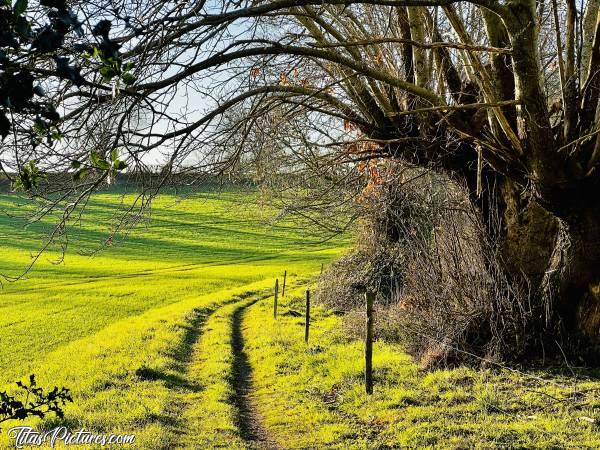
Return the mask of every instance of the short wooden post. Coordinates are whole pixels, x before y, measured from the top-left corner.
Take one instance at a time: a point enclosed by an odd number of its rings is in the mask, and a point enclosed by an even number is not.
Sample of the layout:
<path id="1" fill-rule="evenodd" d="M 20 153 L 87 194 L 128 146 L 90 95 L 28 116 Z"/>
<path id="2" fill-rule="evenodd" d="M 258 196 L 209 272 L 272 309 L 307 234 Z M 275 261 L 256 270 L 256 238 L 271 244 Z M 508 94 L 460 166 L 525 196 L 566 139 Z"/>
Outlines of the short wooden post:
<path id="1" fill-rule="evenodd" d="M 310 317 L 310 291 L 308 288 L 306 291 L 306 306 L 305 327 L 305 343 L 308 343 L 309 339 Z"/>
<path id="2" fill-rule="evenodd" d="M 284 273 L 283 283 L 282 290 L 282 297 L 286 296 L 285 295 L 286 286 L 287 270 L 285 270 Z"/>
<path id="3" fill-rule="evenodd" d="M 320 275 L 324 274 L 323 273 L 324 267 L 324 263 L 322 263 L 321 266 Z"/>
<path id="4" fill-rule="evenodd" d="M 278 317 L 277 316 L 278 299 L 279 283 L 278 279 L 277 278 L 275 283 L 274 302 L 274 318 Z"/>
<path id="5" fill-rule="evenodd" d="M 365 348 L 365 384 L 366 394 L 373 394 L 372 358 L 373 336 L 373 306 L 375 294 L 372 292 L 365 292 L 366 308 L 366 325 Z"/>

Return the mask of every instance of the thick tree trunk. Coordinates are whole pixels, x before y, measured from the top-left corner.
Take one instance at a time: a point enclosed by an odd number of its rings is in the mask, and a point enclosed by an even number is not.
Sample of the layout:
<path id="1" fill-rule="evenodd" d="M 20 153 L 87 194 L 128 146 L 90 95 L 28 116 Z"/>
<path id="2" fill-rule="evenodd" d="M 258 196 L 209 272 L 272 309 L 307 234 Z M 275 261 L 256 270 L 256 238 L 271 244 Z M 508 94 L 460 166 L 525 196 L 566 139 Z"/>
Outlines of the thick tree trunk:
<path id="1" fill-rule="evenodd" d="M 522 186 L 493 171 L 483 173 L 485 191 L 480 197 L 476 193 L 476 174 L 467 173 L 466 183 L 471 194 L 471 199 L 482 213 L 482 220 L 488 231 L 490 240 L 496 243 L 498 254 L 507 273 L 516 280 L 520 279 L 527 283 L 530 289 L 539 289 L 553 254 L 558 232 L 558 221 L 554 215 L 542 208 Z"/>
<path id="2" fill-rule="evenodd" d="M 503 229 L 500 235 L 500 254 L 508 275 L 516 282 L 525 281 L 530 292 L 533 317 L 530 333 L 543 334 L 543 338 L 553 349 L 546 347 L 546 351 L 558 351 L 581 356 L 588 362 L 600 363 L 600 209 L 586 209 L 563 219 L 558 219 L 536 203 L 523 198 L 519 187 L 505 181 L 500 190 Z"/>
<path id="3" fill-rule="evenodd" d="M 541 354 L 543 344 L 545 353 L 562 353 L 583 356 L 587 362 L 600 363 L 600 208 L 590 208 L 571 213 L 569 217 L 559 219 L 530 198 L 520 186 L 506 179 L 495 178 L 496 189 L 490 191 L 492 198 L 483 206 L 481 199 L 476 199 L 491 230 L 496 229 L 496 240 L 498 244 L 498 253 L 509 278 L 515 283 L 521 283 L 530 294 L 531 322 L 528 326 L 530 342 L 534 347 L 522 350 Z"/>
<path id="4" fill-rule="evenodd" d="M 560 231 L 548 279 L 553 281 L 547 284 L 554 292 L 557 317 L 567 340 L 567 344 L 583 351 L 585 359 L 600 363 L 600 210 L 594 210 L 585 210 L 576 215 L 560 220 Z"/>
<path id="5" fill-rule="evenodd" d="M 554 216 L 545 210 L 528 195 L 526 195 L 522 188 L 509 180 L 505 180 L 500 187 L 500 194 L 501 222 L 503 226 L 500 239 L 500 256 L 509 274 L 513 274 L 513 278 L 525 277 L 531 288 L 535 291 L 539 287 L 548 268 L 555 246 L 558 229 L 558 222 Z"/>

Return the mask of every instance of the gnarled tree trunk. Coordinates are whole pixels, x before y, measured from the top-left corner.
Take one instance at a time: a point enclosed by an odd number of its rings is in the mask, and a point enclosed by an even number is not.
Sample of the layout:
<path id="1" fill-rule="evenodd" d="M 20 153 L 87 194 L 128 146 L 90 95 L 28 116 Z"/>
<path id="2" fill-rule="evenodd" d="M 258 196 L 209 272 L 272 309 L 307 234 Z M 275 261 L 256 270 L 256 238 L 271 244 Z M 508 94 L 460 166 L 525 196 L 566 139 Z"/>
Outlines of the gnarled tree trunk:
<path id="1" fill-rule="evenodd" d="M 570 337 L 571 344 L 582 350 L 586 358 L 598 362 L 600 355 L 600 209 L 585 210 L 574 216 L 559 220 L 559 237 L 548 276 L 549 294 L 554 294 L 557 317 L 566 336 Z"/>

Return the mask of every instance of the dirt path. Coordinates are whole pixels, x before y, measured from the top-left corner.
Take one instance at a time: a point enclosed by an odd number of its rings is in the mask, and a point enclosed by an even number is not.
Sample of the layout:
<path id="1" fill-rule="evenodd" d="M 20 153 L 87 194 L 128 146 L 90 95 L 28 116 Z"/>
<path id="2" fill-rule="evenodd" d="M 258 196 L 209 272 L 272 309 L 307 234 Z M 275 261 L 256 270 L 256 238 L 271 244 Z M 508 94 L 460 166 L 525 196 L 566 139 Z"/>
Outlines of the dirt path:
<path id="1" fill-rule="evenodd" d="M 236 407 L 236 421 L 242 438 L 249 443 L 250 448 L 269 450 L 277 450 L 281 448 L 269 434 L 263 424 L 262 418 L 256 409 L 252 396 L 252 369 L 244 349 L 244 339 L 242 330 L 243 318 L 247 308 L 255 303 L 251 303 L 240 307 L 234 313 L 232 317 L 232 323 L 231 336 L 234 355 L 232 384 L 235 394 L 232 400 Z"/>
<path id="2" fill-rule="evenodd" d="M 268 432 L 256 407 L 252 381 L 253 371 L 244 348 L 243 320 L 246 309 L 266 296 L 254 291 L 249 291 L 238 295 L 212 308 L 198 309 L 188 323 L 181 344 L 173 353 L 177 376 L 171 375 L 167 381 L 173 397 L 161 420 L 170 430 L 171 439 L 163 448 L 176 449 L 221 448 L 276 450 L 281 448 Z M 164 378 L 159 374 L 149 372 L 141 374 L 150 379 Z"/>

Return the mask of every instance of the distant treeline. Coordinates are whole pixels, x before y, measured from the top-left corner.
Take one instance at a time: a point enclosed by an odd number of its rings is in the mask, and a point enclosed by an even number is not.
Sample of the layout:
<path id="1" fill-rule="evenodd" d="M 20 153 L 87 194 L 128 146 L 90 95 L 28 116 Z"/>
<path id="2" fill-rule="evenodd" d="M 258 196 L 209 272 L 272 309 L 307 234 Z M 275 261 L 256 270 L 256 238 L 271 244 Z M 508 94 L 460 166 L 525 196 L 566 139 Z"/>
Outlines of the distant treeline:
<path id="1" fill-rule="evenodd" d="M 166 188 L 172 188 L 179 189 L 192 188 L 196 186 L 219 188 L 230 187 L 256 188 L 256 183 L 249 177 L 245 178 L 241 177 L 232 178 L 227 176 L 204 173 L 185 172 L 181 174 L 171 174 L 164 186 Z M 111 181 L 111 183 L 103 186 L 102 190 L 121 190 L 126 188 L 133 189 L 157 186 L 163 179 L 164 175 L 159 172 L 145 172 L 133 172 L 117 174 Z M 42 190 L 44 185 L 51 185 L 55 187 L 64 184 L 69 184 L 73 182 L 72 174 L 67 172 L 59 173 L 46 173 L 46 177 L 40 187 Z M 12 182 L 3 172 L 0 176 L 0 191 L 5 193 L 12 191 Z M 16 174 L 8 173 L 9 177 L 14 179 Z"/>

